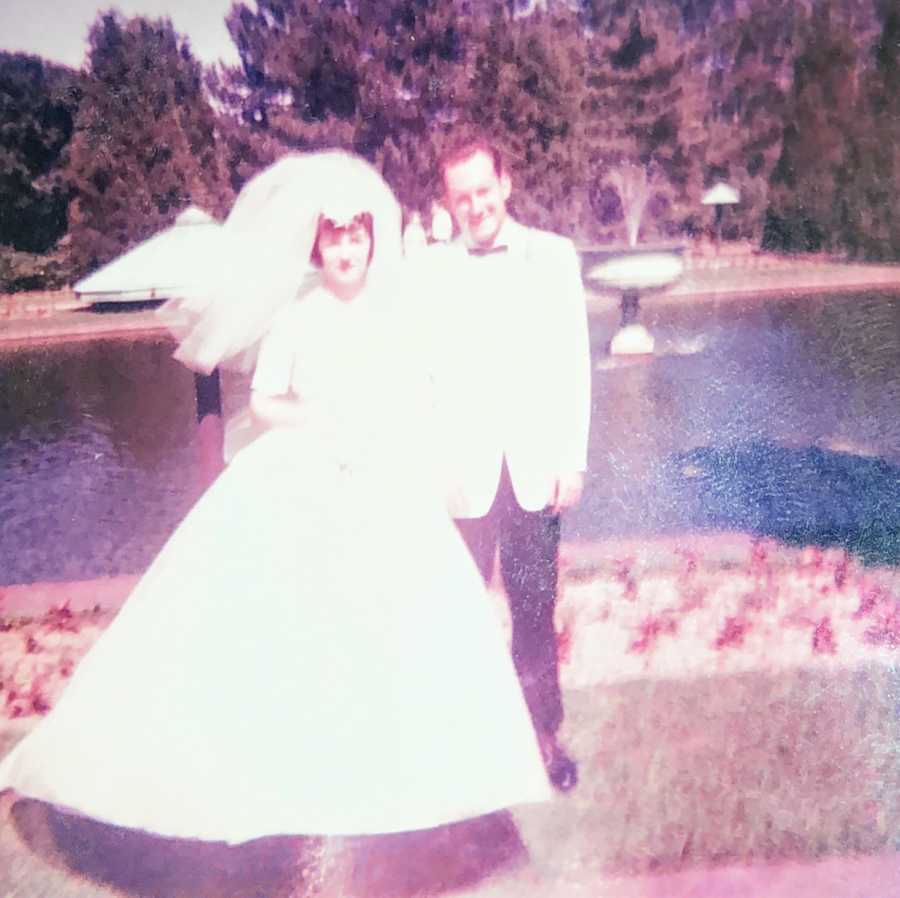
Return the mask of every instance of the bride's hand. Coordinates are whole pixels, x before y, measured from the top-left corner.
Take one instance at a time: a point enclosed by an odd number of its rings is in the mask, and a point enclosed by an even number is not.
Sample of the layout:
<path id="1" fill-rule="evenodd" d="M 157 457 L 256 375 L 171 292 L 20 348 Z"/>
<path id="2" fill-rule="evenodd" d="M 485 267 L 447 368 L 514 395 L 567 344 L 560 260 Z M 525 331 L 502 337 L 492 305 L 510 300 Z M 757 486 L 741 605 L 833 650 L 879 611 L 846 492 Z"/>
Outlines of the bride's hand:
<path id="1" fill-rule="evenodd" d="M 464 492 L 461 487 L 455 486 L 446 493 L 445 502 L 445 506 L 448 513 L 452 518 L 460 518 L 466 513 L 467 504 Z"/>
<path id="2" fill-rule="evenodd" d="M 561 476 L 558 480 L 554 500 L 551 507 L 554 512 L 558 513 L 566 509 L 574 507 L 580 500 L 584 485 L 584 472 L 572 472 Z"/>

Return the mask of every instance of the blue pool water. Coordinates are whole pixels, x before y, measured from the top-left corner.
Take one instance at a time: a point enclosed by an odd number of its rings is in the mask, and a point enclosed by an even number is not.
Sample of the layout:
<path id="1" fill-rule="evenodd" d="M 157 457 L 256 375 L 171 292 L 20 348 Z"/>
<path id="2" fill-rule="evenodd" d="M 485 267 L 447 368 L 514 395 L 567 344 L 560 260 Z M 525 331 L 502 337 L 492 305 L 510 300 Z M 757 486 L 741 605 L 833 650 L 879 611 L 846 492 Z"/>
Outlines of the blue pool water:
<path id="1" fill-rule="evenodd" d="M 614 308 L 592 318 L 595 370 L 589 481 L 583 503 L 565 519 L 567 536 L 578 539 L 702 529 L 742 529 L 800 541 L 840 542 L 874 560 L 899 561 L 900 457 L 900 297 L 888 293 L 648 307 L 642 317 L 656 335 L 658 354 L 652 361 L 623 366 L 609 366 L 602 352 L 617 322 Z M 0 584 L 82 578 L 142 571 L 194 500 L 195 456 L 191 442 L 196 430 L 192 375 L 170 358 L 172 346 L 163 339 L 95 341 L 7 351 L 0 355 Z"/>

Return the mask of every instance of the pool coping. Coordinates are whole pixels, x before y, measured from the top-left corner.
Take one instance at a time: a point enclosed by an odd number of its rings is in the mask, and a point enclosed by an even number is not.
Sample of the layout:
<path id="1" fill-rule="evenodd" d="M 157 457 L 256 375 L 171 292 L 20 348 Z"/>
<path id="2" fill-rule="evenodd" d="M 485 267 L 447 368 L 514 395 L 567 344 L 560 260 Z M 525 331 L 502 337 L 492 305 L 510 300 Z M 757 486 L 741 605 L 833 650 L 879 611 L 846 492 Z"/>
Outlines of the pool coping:
<path id="1" fill-rule="evenodd" d="M 641 296 L 642 306 L 682 305 L 730 300 L 756 300 L 874 291 L 900 292 L 900 264 L 871 264 L 795 259 L 758 254 L 748 258 L 698 258 L 691 261 L 682 281 L 664 291 Z M 81 304 L 29 316 L 6 318 L 0 331 L 0 351 L 56 342 L 117 338 L 135 339 L 167 337 L 169 332 L 159 321 L 154 310 L 100 313 L 88 310 Z M 608 313 L 618 306 L 618 293 L 590 291 L 587 298 L 588 312 L 593 315 Z"/>
<path id="2" fill-rule="evenodd" d="M 746 560 L 754 540 L 750 535 L 739 532 L 717 532 L 713 533 L 686 533 L 678 536 L 646 537 L 637 536 L 586 541 L 571 540 L 563 542 L 560 549 L 561 567 L 570 569 L 598 565 L 617 559 L 634 558 L 646 569 L 666 568 L 678 562 L 680 553 L 694 553 L 707 561 L 720 564 Z M 143 574 L 127 574 L 72 581 L 43 581 L 0 586 L 0 614 L 16 617 L 39 616 L 66 603 L 72 612 L 89 611 L 98 606 L 106 611 L 120 608 Z"/>
<path id="3" fill-rule="evenodd" d="M 66 604 L 72 612 L 83 612 L 92 610 L 96 607 L 106 610 L 113 610 L 120 607 L 142 575 L 135 574 L 104 577 L 72 581 L 44 581 L 0 586 L 0 614 L 12 617 L 39 616 Z"/>
<path id="4" fill-rule="evenodd" d="M 167 337 L 169 333 L 152 310 L 124 312 L 98 313 L 79 308 L 44 317 L 11 319 L 0 333 L 0 349 L 16 349 L 61 342 L 75 342 L 114 338 L 134 339 Z"/>

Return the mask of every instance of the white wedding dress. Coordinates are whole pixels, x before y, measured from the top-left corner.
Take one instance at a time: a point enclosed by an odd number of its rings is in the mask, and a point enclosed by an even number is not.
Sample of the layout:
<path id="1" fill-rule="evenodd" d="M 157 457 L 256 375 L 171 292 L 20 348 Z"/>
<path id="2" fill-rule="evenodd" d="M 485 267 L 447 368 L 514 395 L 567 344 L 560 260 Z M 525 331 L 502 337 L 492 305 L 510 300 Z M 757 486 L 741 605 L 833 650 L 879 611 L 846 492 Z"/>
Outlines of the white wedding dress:
<path id="1" fill-rule="evenodd" d="M 270 834 L 372 834 L 428 828 L 551 796 L 537 742 L 495 610 L 443 504 L 429 457 L 427 406 L 420 393 L 421 377 L 404 317 L 388 313 L 389 303 L 364 294 L 346 306 L 320 289 L 286 309 L 261 350 L 254 388 L 277 395 L 291 384 L 307 410 L 303 427 L 268 431 L 239 453 L 176 531 L 104 634 L 81 663 L 56 708 L 0 763 L 0 789 L 8 788 L 103 821 L 170 836 L 239 842 Z"/>

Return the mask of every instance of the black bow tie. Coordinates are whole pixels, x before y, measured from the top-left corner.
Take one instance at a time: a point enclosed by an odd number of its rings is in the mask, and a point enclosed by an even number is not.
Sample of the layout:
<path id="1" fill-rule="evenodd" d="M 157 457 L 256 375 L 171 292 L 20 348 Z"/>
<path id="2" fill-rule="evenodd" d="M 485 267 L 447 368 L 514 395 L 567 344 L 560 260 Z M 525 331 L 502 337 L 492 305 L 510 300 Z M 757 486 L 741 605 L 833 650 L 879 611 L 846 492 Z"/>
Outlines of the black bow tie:
<path id="1" fill-rule="evenodd" d="M 480 257 L 500 253 L 504 253 L 508 251 L 508 245 L 496 245 L 498 246 L 482 247 L 474 247 L 468 248 L 468 254 L 471 256 Z"/>

